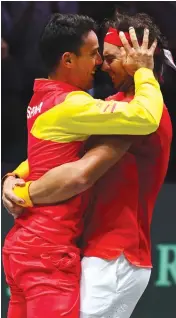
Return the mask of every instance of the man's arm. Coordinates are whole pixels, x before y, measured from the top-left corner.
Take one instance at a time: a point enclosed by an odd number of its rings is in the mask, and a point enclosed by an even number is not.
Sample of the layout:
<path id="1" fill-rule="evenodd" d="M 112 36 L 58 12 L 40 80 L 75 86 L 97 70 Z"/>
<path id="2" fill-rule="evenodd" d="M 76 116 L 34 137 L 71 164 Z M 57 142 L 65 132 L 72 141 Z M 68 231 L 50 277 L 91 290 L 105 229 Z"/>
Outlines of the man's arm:
<path id="1" fill-rule="evenodd" d="M 36 124 L 32 127 L 31 132 L 32 135 L 37 138 L 42 138 L 50 141 L 51 129 L 52 126 L 60 133 L 55 135 L 54 140 L 56 142 L 69 142 L 75 140 L 85 140 L 91 135 L 146 135 L 156 131 L 159 125 L 163 109 L 163 100 L 159 85 L 154 76 L 152 71 L 148 69 L 142 68 L 136 72 L 134 77 L 135 87 L 135 95 L 133 100 L 129 102 L 107 101 L 97 100 L 93 98 L 88 94 L 82 91 L 78 91 L 69 93 L 63 102 L 40 115 L 36 120 Z"/>
<path id="2" fill-rule="evenodd" d="M 133 100 L 128 103 L 127 102 L 107 101 L 96 100 L 84 92 L 73 92 L 68 95 L 63 106 L 63 107 L 58 108 L 60 122 L 58 122 L 59 128 L 64 131 L 64 127 L 67 127 L 68 132 L 74 133 L 81 136 L 102 134 L 105 135 L 146 135 L 156 131 L 159 125 L 163 109 L 163 100 L 159 85 L 154 76 L 151 70 L 142 68 L 137 71 L 134 76 L 135 86 L 135 95 Z M 55 110 L 47 113 L 47 118 L 52 117 Z M 34 128 L 32 132 L 35 136 L 36 132 Z"/>
<path id="3" fill-rule="evenodd" d="M 106 173 L 108 169 L 121 159 L 130 146 L 134 137 L 129 137 L 125 136 L 121 137 L 110 136 L 108 137 L 100 137 L 98 143 L 85 154 L 83 158 L 75 162 L 65 164 L 59 167 L 53 168 L 38 180 L 31 183 L 26 183 L 26 187 L 15 187 L 14 191 L 16 195 L 25 200 L 26 204 L 20 204 L 23 206 L 29 206 L 33 204 L 51 204 L 66 200 L 90 188 L 100 177 Z"/>
<path id="4" fill-rule="evenodd" d="M 120 31 L 120 38 L 124 47 L 122 50 L 122 61 L 124 67 L 131 76 L 134 76 L 135 92 L 134 99 L 129 103 L 110 101 L 111 102 L 96 100 L 89 95 L 81 91 L 69 93 L 63 103 L 57 105 L 47 112 L 41 115 L 38 123 L 40 127 L 47 122 L 52 124 L 54 117 L 54 122 L 58 129 L 61 135 L 65 135 L 62 141 L 68 142 L 71 134 L 77 140 L 81 140 L 91 135 L 109 135 L 113 134 L 122 135 L 145 135 L 156 131 L 159 125 L 163 109 L 163 100 L 159 85 L 155 78 L 153 73 L 154 63 L 153 57 L 157 43 L 155 40 L 149 49 L 148 47 L 149 39 L 149 31 L 145 29 L 142 46 L 136 46 L 137 39 L 134 28 L 130 28 L 129 31 L 133 49 L 126 38 L 124 33 Z M 41 132 L 37 128 L 35 124 L 31 132 L 35 137 L 39 137 Z M 46 126 L 42 134 L 43 138 L 48 139 L 48 133 Z"/>

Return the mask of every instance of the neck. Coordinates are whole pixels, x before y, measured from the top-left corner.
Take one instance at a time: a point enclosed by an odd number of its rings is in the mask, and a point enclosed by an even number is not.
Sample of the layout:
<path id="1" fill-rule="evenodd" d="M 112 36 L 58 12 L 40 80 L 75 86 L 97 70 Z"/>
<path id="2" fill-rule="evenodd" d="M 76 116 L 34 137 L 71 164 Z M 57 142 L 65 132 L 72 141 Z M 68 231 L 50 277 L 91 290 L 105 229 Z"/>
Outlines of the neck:
<path id="1" fill-rule="evenodd" d="M 75 82 L 73 81 L 71 76 L 70 75 L 69 71 L 62 68 L 63 67 L 58 67 L 56 71 L 49 74 L 48 78 L 51 80 L 53 80 L 68 84 L 68 85 L 75 86 Z"/>
<path id="2" fill-rule="evenodd" d="M 134 96 L 135 89 L 134 86 L 134 81 L 132 77 L 128 77 L 128 78 L 122 85 L 119 90 L 123 92 L 125 96 L 125 97 L 129 97 Z"/>
<path id="3" fill-rule="evenodd" d="M 125 93 L 125 97 L 129 97 L 134 96 L 135 91 L 134 86 L 135 85 L 131 85 L 128 89 L 128 91 L 127 92 L 123 92 Z"/>
<path id="4" fill-rule="evenodd" d="M 78 84 L 75 80 L 75 76 L 70 76 L 70 74 L 66 72 L 57 72 L 55 73 L 50 73 L 48 77 L 48 79 L 62 82 L 63 83 L 67 84 L 76 88 L 81 89 L 79 90 L 84 90 L 83 88 L 78 85 Z"/>
<path id="5" fill-rule="evenodd" d="M 49 74 L 48 78 L 51 80 L 60 81 L 66 83 L 68 83 L 67 79 L 65 78 L 67 77 L 60 73 L 52 73 L 50 74 Z"/>

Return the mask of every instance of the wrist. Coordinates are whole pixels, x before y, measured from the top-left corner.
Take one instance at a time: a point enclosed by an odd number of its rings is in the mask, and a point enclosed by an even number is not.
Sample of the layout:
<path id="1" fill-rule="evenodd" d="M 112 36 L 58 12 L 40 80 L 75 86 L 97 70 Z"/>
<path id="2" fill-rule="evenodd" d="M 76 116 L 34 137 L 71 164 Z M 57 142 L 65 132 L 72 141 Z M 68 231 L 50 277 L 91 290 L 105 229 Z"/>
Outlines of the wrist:
<path id="1" fill-rule="evenodd" d="M 29 195 L 31 200 L 34 206 L 35 205 L 48 204 L 47 198 L 49 197 L 51 192 L 50 192 L 51 190 L 53 194 L 53 188 L 49 191 L 44 184 L 39 180 L 35 180 L 37 181 L 32 181 L 29 186 Z"/>
<path id="2" fill-rule="evenodd" d="M 23 187 L 17 186 L 15 186 L 13 190 L 16 196 L 17 196 L 24 200 L 24 203 L 20 204 L 21 206 L 26 207 L 33 207 L 33 203 L 30 197 L 29 188 L 32 181 L 28 181 L 28 183 L 27 181 Z"/>
<path id="3" fill-rule="evenodd" d="M 2 185 L 3 186 L 6 179 L 9 178 L 13 178 L 11 179 L 15 178 L 19 178 L 19 176 L 13 172 L 9 172 L 11 173 L 6 173 L 8 174 L 4 175 L 1 181 Z"/>
<path id="4" fill-rule="evenodd" d="M 28 188 L 29 196 L 33 204 L 33 205 L 38 204 L 37 199 L 38 195 L 37 197 L 37 190 L 38 188 L 36 186 L 36 182 L 34 181 L 30 183 Z"/>

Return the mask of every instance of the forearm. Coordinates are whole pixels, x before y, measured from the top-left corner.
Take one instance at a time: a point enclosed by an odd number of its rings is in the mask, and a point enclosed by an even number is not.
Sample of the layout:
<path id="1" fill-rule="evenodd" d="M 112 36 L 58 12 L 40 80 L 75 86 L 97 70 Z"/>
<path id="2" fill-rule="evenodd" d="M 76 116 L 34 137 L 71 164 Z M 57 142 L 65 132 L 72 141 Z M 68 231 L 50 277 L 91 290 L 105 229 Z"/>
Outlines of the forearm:
<path id="1" fill-rule="evenodd" d="M 119 161 L 131 145 L 131 137 L 118 138 L 118 137 L 111 136 L 109 137 L 101 137 L 101 143 L 95 145 L 94 148 L 90 149 L 85 156 L 81 159 L 75 162 L 65 164 L 62 166 L 56 167 L 49 171 L 39 179 L 31 183 L 29 189 L 29 195 L 34 205 L 35 204 L 52 204 L 66 200 L 86 190 L 92 186 L 100 177 L 106 173 L 108 169 L 112 167 L 117 161 Z M 18 188 L 14 189 L 16 194 L 20 197 L 25 199 L 23 195 L 25 188 Z"/>
<path id="2" fill-rule="evenodd" d="M 59 202 L 64 201 L 88 189 L 88 185 L 85 180 L 82 176 L 81 171 L 81 167 L 80 160 L 76 162 L 64 164 L 63 166 L 56 167 L 52 169 L 39 179 L 31 183 L 29 189 L 29 194 L 32 201 L 34 205 L 41 204 L 51 204 Z"/>

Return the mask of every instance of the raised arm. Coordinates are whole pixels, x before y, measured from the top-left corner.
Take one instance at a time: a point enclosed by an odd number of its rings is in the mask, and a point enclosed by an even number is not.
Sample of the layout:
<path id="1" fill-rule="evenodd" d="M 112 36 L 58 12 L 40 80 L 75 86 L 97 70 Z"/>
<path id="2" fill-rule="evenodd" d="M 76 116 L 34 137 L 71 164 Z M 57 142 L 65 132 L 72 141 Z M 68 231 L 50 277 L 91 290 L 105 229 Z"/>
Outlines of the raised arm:
<path id="1" fill-rule="evenodd" d="M 149 39 L 149 31 L 145 29 L 144 32 L 143 42 L 141 46 L 139 44 L 136 48 L 136 42 L 137 40 L 134 28 L 130 28 L 129 31 L 133 49 L 130 45 L 123 32 L 120 32 L 120 38 L 124 47 L 121 52 L 122 56 L 123 65 L 127 72 L 132 76 L 134 76 L 135 90 L 135 94 L 134 98 L 130 103 L 118 102 L 113 101 L 109 102 L 99 101 L 92 98 L 87 94 L 82 92 L 75 92 L 68 94 L 65 105 L 64 103 L 65 117 L 63 117 L 63 111 L 61 106 L 60 110 L 59 119 L 61 119 L 61 130 L 65 124 L 69 122 L 69 126 L 70 132 L 85 135 L 101 134 L 136 135 L 146 135 L 156 131 L 159 125 L 163 109 L 163 100 L 159 85 L 154 76 L 152 71 L 154 67 L 154 61 L 153 57 L 157 43 L 155 40 L 149 49 L 148 47 Z"/>
<path id="2" fill-rule="evenodd" d="M 62 120 L 59 124 L 60 129 L 64 129 L 66 123 L 70 132 L 77 134 L 84 135 L 106 134 L 107 135 L 146 135 L 156 131 L 159 125 L 163 109 L 163 100 L 159 85 L 154 76 L 152 70 L 141 68 L 136 72 L 134 77 L 135 87 L 135 94 L 134 98 L 131 102 L 103 101 L 94 99 L 84 92 L 73 92 L 69 94 L 64 105 L 65 109 L 64 117 L 63 115 L 62 106 L 60 109 L 59 120 Z M 55 110 L 51 110 L 51 114 L 46 114 L 52 117 Z M 35 130 L 33 130 L 33 134 L 35 135 Z"/>
<path id="3" fill-rule="evenodd" d="M 85 140 L 88 136 L 93 135 L 146 135 L 156 131 L 159 125 L 163 108 L 163 100 L 159 85 L 154 76 L 152 71 L 148 69 L 142 68 L 136 72 L 134 77 L 135 87 L 135 95 L 133 100 L 129 102 L 107 101 L 97 100 L 93 98 L 88 94 L 82 91 L 78 91 L 69 93 L 63 103 L 57 105 L 39 116 L 36 121 L 36 125 L 33 126 L 31 130 L 32 135 L 37 138 L 42 134 L 43 138 L 47 139 L 50 133 L 51 127 L 54 117 L 54 124 L 59 133 L 62 137 L 62 142 L 69 142 L 71 137 L 72 140 Z"/>

